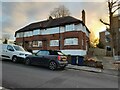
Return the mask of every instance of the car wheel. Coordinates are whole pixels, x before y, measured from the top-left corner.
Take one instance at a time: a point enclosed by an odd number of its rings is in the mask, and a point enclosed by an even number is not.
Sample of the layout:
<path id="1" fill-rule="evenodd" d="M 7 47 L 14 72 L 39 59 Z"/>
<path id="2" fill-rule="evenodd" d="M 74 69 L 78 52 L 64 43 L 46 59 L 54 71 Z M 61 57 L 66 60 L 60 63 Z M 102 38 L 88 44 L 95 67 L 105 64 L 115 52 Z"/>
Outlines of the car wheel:
<path id="1" fill-rule="evenodd" d="M 17 58 L 15 55 L 12 59 L 13 62 L 16 63 L 18 59 Z"/>
<path id="2" fill-rule="evenodd" d="M 28 57 L 25 61 L 25 63 L 26 65 L 30 65 L 31 63 L 29 58 Z"/>
<path id="3" fill-rule="evenodd" d="M 52 61 L 49 63 L 49 68 L 50 70 L 54 70 L 58 67 L 57 66 L 56 62 Z"/>

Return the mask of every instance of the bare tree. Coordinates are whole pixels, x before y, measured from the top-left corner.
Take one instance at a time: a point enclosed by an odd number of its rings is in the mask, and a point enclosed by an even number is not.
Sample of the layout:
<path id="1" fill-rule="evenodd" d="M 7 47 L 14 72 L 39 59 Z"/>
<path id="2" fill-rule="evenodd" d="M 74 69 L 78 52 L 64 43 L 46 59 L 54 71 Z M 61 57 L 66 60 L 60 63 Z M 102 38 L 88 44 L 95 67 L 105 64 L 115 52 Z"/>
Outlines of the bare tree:
<path id="1" fill-rule="evenodd" d="M 70 14 L 69 9 L 68 9 L 63 5 L 59 6 L 58 8 L 54 8 L 54 10 L 50 12 L 50 16 L 54 17 L 55 18 L 63 17 L 71 15 Z"/>
<path id="2" fill-rule="evenodd" d="M 113 17 L 114 13 L 120 9 L 120 4 L 119 0 L 114 0 L 116 1 L 112 0 L 108 0 L 107 4 L 108 2 L 109 14 L 109 22 L 108 23 L 104 22 L 101 18 L 100 20 L 102 24 L 103 23 L 105 25 L 109 26 L 109 29 L 106 30 L 111 34 L 112 46 L 114 50 L 115 46 L 116 42 L 115 43 L 116 39 L 115 41 L 116 37 L 115 39 L 116 34 L 115 30 L 113 28 Z"/>

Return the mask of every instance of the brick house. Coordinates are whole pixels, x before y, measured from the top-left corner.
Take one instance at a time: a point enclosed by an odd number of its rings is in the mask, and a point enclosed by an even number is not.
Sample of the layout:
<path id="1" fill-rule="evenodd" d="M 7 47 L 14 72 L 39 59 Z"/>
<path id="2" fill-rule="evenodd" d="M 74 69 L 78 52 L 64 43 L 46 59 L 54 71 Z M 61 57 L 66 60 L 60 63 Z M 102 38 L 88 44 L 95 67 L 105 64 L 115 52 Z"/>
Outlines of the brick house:
<path id="1" fill-rule="evenodd" d="M 101 31 L 103 32 L 99 32 L 100 40 L 100 41 L 104 46 L 105 51 L 106 49 L 106 56 L 112 56 L 113 55 L 112 50 L 112 45 L 110 33 L 107 31 Z"/>
<path id="2" fill-rule="evenodd" d="M 66 54 L 77 55 L 86 55 L 87 51 L 89 47 L 89 36 L 90 32 L 84 23 L 80 20 L 70 16 L 65 16 L 67 17 L 56 18 L 58 19 L 52 19 L 52 17 L 49 17 L 49 19 L 43 21 L 32 23 L 26 26 L 15 32 L 16 42 L 16 44 L 21 45 L 25 48 L 27 49 L 38 50 L 42 49 L 55 50 L 60 50 L 64 53 Z"/>
<path id="3" fill-rule="evenodd" d="M 115 48 L 114 55 L 117 56 L 117 60 L 120 55 L 120 14 L 115 16 L 114 15 L 112 22 L 113 22 L 112 27 L 112 29 L 116 32 L 114 34 L 114 38 L 113 38 L 115 42 L 114 46 L 115 44 L 115 46 L 114 50 Z M 109 32 L 108 31 L 104 31 L 99 33 L 100 37 L 100 41 L 104 44 L 105 47 L 104 47 L 106 50 L 106 55 L 109 55 L 110 53 L 111 57 L 113 53 L 112 49 L 113 51 L 112 44 L 111 37 Z"/>

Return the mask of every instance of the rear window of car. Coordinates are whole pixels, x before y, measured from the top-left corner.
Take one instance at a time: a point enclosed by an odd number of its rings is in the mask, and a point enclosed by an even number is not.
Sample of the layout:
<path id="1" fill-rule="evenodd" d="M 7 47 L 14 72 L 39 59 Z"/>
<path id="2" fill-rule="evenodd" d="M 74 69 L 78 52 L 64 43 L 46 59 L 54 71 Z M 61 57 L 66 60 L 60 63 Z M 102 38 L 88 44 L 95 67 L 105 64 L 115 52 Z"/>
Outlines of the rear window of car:
<path id="1" fill-rule="evenodd" d="M 50 51 L 50 54 L 53 55 L 64 55 L 62 52 L 58 51 Z"/>

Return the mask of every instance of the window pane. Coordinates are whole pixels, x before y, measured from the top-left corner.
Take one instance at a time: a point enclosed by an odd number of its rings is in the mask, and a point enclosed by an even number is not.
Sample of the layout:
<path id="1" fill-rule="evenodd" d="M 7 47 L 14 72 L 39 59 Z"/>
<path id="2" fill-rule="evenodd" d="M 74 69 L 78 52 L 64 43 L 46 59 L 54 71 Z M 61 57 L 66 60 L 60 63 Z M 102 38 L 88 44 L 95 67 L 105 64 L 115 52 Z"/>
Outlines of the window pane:
<path id="1" fill-rule="evenodd" d="M 59 27 L 53 27 L 55 28 L 50 28 L 41 30 L 41 33 L 42 35 L 51 34 L 59 33 Z"/>
<path id="2" fill-rule="evenodd" d="M 42 47 L 42 41 L 38 41 L 38 47 Z"/>
<path id="3" fill-rule="evenodd" d="M 42 41 L 33 41 L 33 47 L 42 47 Z"/>
<path id="4" fill-rule="evenodd" d="M 50 42 L 50 46 L 59 46 L 59 40 L 51 40 Z"/>
<path id="5" fill-rule="evenodd" d="M 40 51 L 36 54 L 39 55 L 49 55 L 49 51 Z"/>
<path id="6" fill-rule="evenodd" d="M 78 45 L 78 38 L 69 38 L 67 39 L 64 40 L 64 45 Z"/>
<path id="7" fill-rule="evenodd" d="M 38 41 L 33 41 L 33 47 L 38 47 Z"/>
<path id="8" fill-rule="evenodd" d="M 33 31 L 33 35 L 40 35 L 40 29 L 37 29 Z"/>
<path id="9" fill-rule="evenodd" d="M 74 24 L 70 24 L 72 25 L 66 25 L 66 31 L 71 31 L 75 30 Z"/>
<path id="10" fill-rule="evenodd" d="M 17 38 L 22 37 L 23 37 L 23 32 L 19 33 L 17 33 L 16 37 L 19 37 Z"/>
<path id="11" fill-rule="evenodd" d="M 32 31 L 27 31 L 29 32 L 24 32 L 24 37 L 28 37 L 32 36 Z"/>

